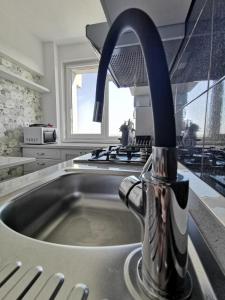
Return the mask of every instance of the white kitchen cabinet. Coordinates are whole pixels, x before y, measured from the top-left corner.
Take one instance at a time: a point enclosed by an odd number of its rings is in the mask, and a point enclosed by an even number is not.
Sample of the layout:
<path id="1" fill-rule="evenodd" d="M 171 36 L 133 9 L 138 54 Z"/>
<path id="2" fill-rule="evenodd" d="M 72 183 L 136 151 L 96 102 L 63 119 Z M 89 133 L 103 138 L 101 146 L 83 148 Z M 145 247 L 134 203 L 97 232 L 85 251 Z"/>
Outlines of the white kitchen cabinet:
<path id="1" fill-rule="evenodd" d="M 53 148 L 53 149 L 37 147 L 39 148 L 23 148 L 23 156 L 26 157 L 35 157 L 36 161 L 33 163 L 29 165 L 25 166 L 24 171 L 26 174 L 29 173 L 43 169 L 59 163 L 62 162 L 61 157 L 61 153 L 60 149 Z"/>
<path id="2" fill-rule="evenodd" d="M 52 148 L 54 149 L 44 148 L 37 148 L 33 147 L 35 148 L 23 148 L 23 156 L 26 157 L 34 157 L 38 159 L 39 158 L 48 158 L 57 160 L 61 161 L 61 153 L 60 149 Z"/>
<path id="3" fill-rule="evenodd" d="M 54 165 L 60 163 L 60 161 L 59 160 L 51 159 L 41 159 L 39 158 L 34 162 L 24 166 L 24 172 L 25 174 L 40 170 L 44 168 L 46 168 Z"/>
<path id="4" fill-rule="evenodd" d="M 92 150 L 88 149 L 74 149 L 76 150 L 70 149 L 62 149 L 61 152 L 61 157 L 62 161 L 66 161 L 80 156 L 88 153 Z"/>
<path id="5" fill-rule="evenodd" d="M 23 147 L 23 156 L 26 157 L 32 157 L 37 158 L 35 162 L 28 165 L 24 168 L 25 173 L 29 173 L 57 164 L 61 162 L 69 160 L 88 153 L 92 151 L 93 149 L 92 147 L 88 148 L 82 148 L 78 147 L 70 148 L 63 148 L 55 146 L 55 148 L 52 147 L 54 146 L 49 147 L 48 145 L 44 146 L 35 146 L 35 145 L 32 147 Z"/>

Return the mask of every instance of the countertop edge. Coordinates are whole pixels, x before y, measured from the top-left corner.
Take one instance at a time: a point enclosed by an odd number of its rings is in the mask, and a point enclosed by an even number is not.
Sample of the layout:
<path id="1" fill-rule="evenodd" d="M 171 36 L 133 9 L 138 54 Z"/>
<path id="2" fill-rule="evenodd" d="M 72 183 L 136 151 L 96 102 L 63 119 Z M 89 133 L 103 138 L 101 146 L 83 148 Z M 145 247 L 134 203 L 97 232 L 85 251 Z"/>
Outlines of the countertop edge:
<path id="1" fill-rule="evenodd" d="M 103 144 L 85 143 L 60 143 L 42 144 L 43 145 L 37 144 L 26 144 L 22 143 L 19 145 L 23 148 L 41 148 L 46 149 L 44 148 L 57 149 L 89 149 L 93 150 L 93 148 L 105 148 L 109 146 L 111 144 Z"/>
<path id="2" fill-rule="evenodd" d="M 34 162 L 36 159 L 37 158 L 28 157 L 30 158 L 24 157 L 14 157 L 4 156 L 0 156 L 0 170 L 13 167 L 30 163 Z M 4 160 L 4 162 L 1 161 L 1 158 L 5 159 Z"/>

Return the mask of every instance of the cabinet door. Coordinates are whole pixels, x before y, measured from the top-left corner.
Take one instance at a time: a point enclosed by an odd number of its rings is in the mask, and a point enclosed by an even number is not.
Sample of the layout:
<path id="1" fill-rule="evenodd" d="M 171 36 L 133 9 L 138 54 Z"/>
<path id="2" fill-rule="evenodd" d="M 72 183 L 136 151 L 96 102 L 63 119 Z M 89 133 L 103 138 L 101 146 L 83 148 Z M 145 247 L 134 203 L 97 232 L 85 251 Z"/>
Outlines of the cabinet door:
<path id="1" fill-rule="evenodd" d="M 34 162 L 26 165 L 24 165 L 24 172 L 27 173 L 28 173 L 40 170 L 44 168 L 46 168 L 57 164 L 61 162 L 60 160 L 50 159 L 38 159 Z"/>
<path id="2" fill-rule="evenodd" d="M 41 148 L 37 148 L 33 147 L 35 148 L 23 148 L 23 156 L 26 157 L 45 158 L 56 159 L 60 160 L 61 158 L 61 154 L 60 149 L 55 149 Z"/>
<path id="3" fill-rule="evenodd" d="M 70 160 L 83 155 L 88 153 L 92 151 L 91 149 L 67 149 L 69 150 L 63 149 L 61 153 L 61 157 L 62 161 L 65 161 Z"/>

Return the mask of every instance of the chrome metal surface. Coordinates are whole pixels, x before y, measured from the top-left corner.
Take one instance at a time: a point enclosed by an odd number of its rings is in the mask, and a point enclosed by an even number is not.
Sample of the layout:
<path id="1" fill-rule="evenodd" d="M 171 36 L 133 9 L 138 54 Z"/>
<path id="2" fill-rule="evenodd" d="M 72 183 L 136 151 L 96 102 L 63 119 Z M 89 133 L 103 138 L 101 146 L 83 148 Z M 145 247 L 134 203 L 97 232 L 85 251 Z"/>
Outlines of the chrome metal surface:
<path id="1" fill-rule="evenodd" d="M 175 296 L 179 299 L 186 299 L 190 294 L 190 285 L 186 286 L 188 257 L 187 241 L 188 227 L 187 229 L 188 211 L 188 182 L 184 178 L 180 177 L 175 181 L 161 180 L 153 177 L 150 173 L 146 173 L 143 177 L 142 185 L 143 193 L 143 204 L 145 208 L 143 216 L 145 226 L 144 233 L 144 237 L 142 255 L 142 266 L 141 271 L 143 283 L 147 290 L 153 290 L 156 296 L 163 297 L 166 299 L 170 299 Z"/>
<path id="2" fill-rule="evenodd" d="M 127 258 L 133 250 L 141 247 L 140 243 L 101 247 L 73 246 L 61 245 L 42 241 L 26 236 L 11 229 L 0 219 L 0 299 L 4 299 L 43 300 L 47 299 L 64 300 L 103 300 L 107 299 L 120 300 L 128 300 L 135 299 L 135 289 L 130 294 L 130 289 L 127 284 L 127 275 L 124 279 L 124 265 Z M 44 205 L 48 198 L 43 196 L 49 188 L 48 196 L 56 202 L 59 200 L 61 193 L 65 195 L 65 190 L 61 192 L 62 188 L 58 183 L 57 193 L 53 194 L 49 186 L 59 179 L 62 180 L 61 175 L 66 173 L 61 171 L 59 176 L 59 173 L 52 174 L 51 179 L 47 179 L 43 178 L 41 187 L 35 186 L 35 188 L 27 187 L 14 194 L 13 198 L 5 197 L 5 203 L 1 208 L 1 213 L 10 204 L 18 203 L 18 207 L 23 207 L 24 211 L 15 210 L 19 225 L 26 212 L 24 206 L 27 200 L 31 207 L 37 209 L 38 205 L 40 210 L 45 209 Z M 132 173 L 125 171 L 117 171 L 98 169 L 75 170 L 64 178 L 73 178 L 74 185 L 85 187 L 84 177 L 91 179 L 96 183 L 95 178 L 101 176 L 107 177 L 118 176 L 120 179 L 126 177 Z M 193 292 L 191 298 L 193 300 L 208 300 L 214 287 L 209 287 L 209 282 L 205 281 L 204 274 L 198 264 L 196 264 L 197 271 L 201 270 L 196 277 L 194 271 L 189 263 L 189 270 L 193 279 Z M 111 188 L 105 187 L 103 194 L 108 191 L 112 197 L 107 196 L 106 202 L 110 199 L 114 198 L 114 192 L 118 189 L 117 180 L 115 180 Z M 198 254 L 190 250 L 191 261 L 196 261 L 201 264 Z M 39 193 L 37 198 L 33 197 L 36 190 L 42 190 L 43 194 Z M 89 182 L 90 189 L 96 191 L 96 185 Z M 205 257 L 207 246 L 203 246 L 202 252 Z M 202 239 L 202 236 L 195 235 L 198 241 Z M 72 193 L 67 185 L 68 194 Z M 132 275 L 132 281 L 138 278 Z M 204 295 L 203 290 L 209 291 Z M 217 261 L 213 261 L 214 268 Z M 139 172 L 131 172 L 137 175 Z M 81 178 L 76 182 L 75 178 Z M 78 194 L 75 194 L 78 200 Z M 28 211 L 31 213 L 32 209 Z"/>
<path id="3" fill-rule="evenodd" d="M 120 200 L 118 194 L 118 188 L 121 181 L 124 177 L 117 175 L 89 174 L 69 174 L 60 177 L 54 181 L 17 199 L 5 207 L 1 214 L 1 218 L 7 226 L 20 233 L 41 240 L 64 245 L 89 246 L 107 246 L 129 244 L 140 242 L 141 238 L 141 229 L 137 219 L 123 204 Z"/>
<path id="4" fill-rule="evenodd" d="M 130 292 L 133 296 L 133 299 L 138 300 L 142 300 L 155 299 L 162 300 L 167 299 L 162 296 L 155 297 L 154 291 L 144 290 L 140 283 L 141 279 L 140 280 L 141 273 L 139 278 L 135 275 L 141 270 L 140 268 L 142 253 L 141 254 L 142 248 L 137 248 L 131 252 L 128 256 L 125 262 L 124 267 L 124 277 L 128 288 Z M 191 264 L 190 271 L 195 279 L 192 284 L 191 276 L 187 272 L 187 278 L 186 285 L 193 285 L 196 292 L 192 295 L 191 299 L 205 299 L 216 300 L 218 299 L 215 294 L 211 284 L 198 256 L 195 248 L 190 238 L 189 239 L 190 250 L 189 252 L 190 266 Z M 179 300 L 182 298 L 174 296 L 169 299 Z M 198 281 L 195 280 L 198 278 Z M 191 297 L 187 297 L 187 299 Z"/>
<path id="5" fill-rule="evenodd" d="M 132 175 L 132 176 L 127 177 L 122 180 L 119 187 L 119 194 L 121 199 L 126 202 L 127 198 L 128 195 L 131 189 L 133 189 L 133 187 L 141 182 L 140 178 L 137 177 Z"/>
<path id="6" fill-rule="evenodd" d="M 165 178 L 168 180 L 176 180 L 177 174 L 177 155 L 176 148 L 158 147 L 154 147 L 153 145 L 152 150 L 152 176 L 156 178 Z"/>
<path id="7" fill-rule="evenodd" d="M 127 228 L 128 214 L 131 218 L 134 232 L 131 233 L 133 239 L 140 230 L 140 224 L 121 202 L 118 195 L 118 188 L 120 180 L 131 173 L 127 171 L 96 169 L 75 170 L 71 173 L 60 172 L 61 176 L 53 174 L 50 182 L 43 180 L 41 186 L 31 189 L 25 188 L 7 202 L 1 207 L 0 234 L 1 245 L 0 250 L 0 299 L 18 299 L 31 300 L 38 299 L 42 300 L 49 299 L 66 300 L 64 299 L 88 300 L 118 299 L 130 300 L 132 296 L 128 293 L 123 277 L 123 265 L 126 257 L 139 243 L 133 243 L 127 238 L 120 244 L 117 236 L 117 232 L 112 230 L 110 239 L 117 245 L 105 246 L 73 246 L 61 245 L 38 240 L 20 233 L 24 230 L 32 235 L 33 229 L 36 235 L 39 231 L 39 225 L 44 225 L 47 219 L 51 219 L 58 208 L 67 205 L 71 200 L 72 193 L 75 201 L 80 202 L 80 206 L 92 203 L 91 210 L 96 204 L 96 200 L 92 196 L 98 197 L 99 204 L 98 209 L 113 209 L 114 215 L 124 213 L 120 218 L 124 218 L 122 231 L 129 233 Z M 95 228 L 95 232 L 104 232 L 102 225 Z M 10 224 L 6 225 L 2 219 L 4 214 Z M 118 218 L 111 225 L 117 226 Z M 78 198 L 82 195 L 83 199 Z M 13 229 L 9 228 L 12 224 Z"/>
<path id="8" fill-rule="evenodd" d="M 187 232 L 188 208 L 188 181 L 183 177 L 176 174 L 177 167 L 176 160 L 176 148 L 171 148 L 153 147 L 152 158 L 153 164 L 150 173 L 146 167 L 147 171 L 142 173 L 141 179 L 142 183 L 132 176 L 125 178 L 122 182 L 119 190 L 121 198 L 126 204 L 137 216 L 143 225 L 144 236 L 143 238 L 142 261 L 140 268 L 140 277 L 138 271 L 136 275 L 139 279 L 142 278 L 140 282 L 144 290 L 149 291 L 149 294 L 164 299 L 170 299 L 173 297 L 180 299 L 186 299 L 190 296 L 191 288 L 190 280 L 187 274 L 188 256 Z"/>

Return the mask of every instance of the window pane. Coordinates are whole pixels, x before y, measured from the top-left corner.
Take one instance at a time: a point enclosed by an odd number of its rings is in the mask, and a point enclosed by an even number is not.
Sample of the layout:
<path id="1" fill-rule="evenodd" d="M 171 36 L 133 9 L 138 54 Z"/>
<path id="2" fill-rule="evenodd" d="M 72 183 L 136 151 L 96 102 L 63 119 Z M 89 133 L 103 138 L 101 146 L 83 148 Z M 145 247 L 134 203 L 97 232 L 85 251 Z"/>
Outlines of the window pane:
<path id="1" fill-rule="evenodd" d="M 72 134 L 101 134 L 101 124 L 92 121 L 93 117 L 94 106 L 95 100 L 95 93 L 97 74 L 92 72 L 88 73 L 82 74 L 77 73 L 73 73 L 72 96 Z"/>
<path id="2" fill-rule="evenodd" d="M 115 84 L 111 81 L 109 83 L 109 136 L 119 136 L 122 134 L 119 130 L 120 127 L 126 120 L 127 122 L 129 118 L 134 123 L 133 113 L 134 111 L 134 100 L 129 88 L 117 88 Z"/>

